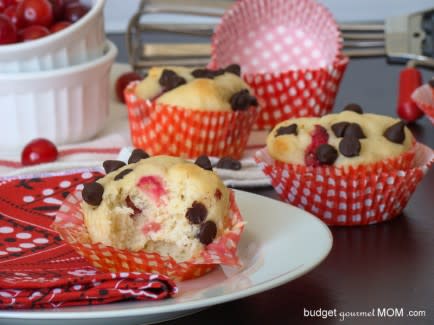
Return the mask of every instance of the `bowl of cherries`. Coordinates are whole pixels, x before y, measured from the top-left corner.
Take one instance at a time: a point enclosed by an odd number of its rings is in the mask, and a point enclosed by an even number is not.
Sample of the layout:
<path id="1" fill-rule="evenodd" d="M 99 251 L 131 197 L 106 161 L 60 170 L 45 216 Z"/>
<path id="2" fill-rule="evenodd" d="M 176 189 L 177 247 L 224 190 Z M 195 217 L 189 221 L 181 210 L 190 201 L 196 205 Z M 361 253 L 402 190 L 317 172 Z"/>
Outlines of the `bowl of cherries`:
<path id="1" fill-rule="evenodd" d="M 86 62 L 98 58 L 103 54 L 105 42 L 103 15 L 104 0 L 0 0 L 0 73 L 32 72 L 57 69 Z"/>

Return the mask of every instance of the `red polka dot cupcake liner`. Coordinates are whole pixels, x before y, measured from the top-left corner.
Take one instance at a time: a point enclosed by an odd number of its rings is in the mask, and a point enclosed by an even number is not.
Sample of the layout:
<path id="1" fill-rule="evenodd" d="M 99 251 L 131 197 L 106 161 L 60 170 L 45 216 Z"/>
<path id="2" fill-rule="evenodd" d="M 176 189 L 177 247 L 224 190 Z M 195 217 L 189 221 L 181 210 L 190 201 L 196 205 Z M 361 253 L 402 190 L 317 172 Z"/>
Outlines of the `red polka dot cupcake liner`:
<path id="1" fill-rule="evenodd" d="M 240 262 L 237 253 L 237 247 L 245 224 L 236 203 L 234 193 L 231 191 L 230 202 L 230 211 L 226 227 L 222 235 L 204 249 L 200 255 L 187 261 L 179 263 L 169 256 L 162 256 L 156 253 L 136 252 L 118 249 L 98 243 L 92 243 L 84 222 L 84 216 L 81 209 L 81 191 L 77 191 L 68 196 L 59 210 L 51 227 L 59 233 L 64 240 L 68 243 L 82 256 L 95 267 L 104 271 L 113 272 L 141 272 L 165 275 L 174 280 L 181 281 L 199 277 L 211 271 L 219 265 L 240 266 Z"/>
<path id="2" fill-rule="evenodd" d="M 255 158 L 264 173 L 271 178 L 272 185 L 282 200 L 307 211 L 313 214 L 329 225 L 350 226 L 372 224 L 389 220 L 399 215 L 405 207 L 416 187 L 431 166 L 434 161 L 434 155 L 433 150 L 417 142 L 411 151 L 398 158 L 387 160 L 374 166 L 361 166 L 347 169 L 332 167 L 312 167 L 282 163 L 273 159 L 268 153 L 266 148 L 257 152 Z"/>
<path id="3" fill-rule="evenodd" d="M 241 64 L 243 77 L 252 89 L 260 104 L 261 110 L 255 128 L 268 129 L 284 119 L 305 116 L 320 116 L 329 112 L 332 108 L 338 88 L 349 59 L 341 53 L 343 41 L 337 24 L 328 10 L 314 0 L 242 0 L 237 2 L 224 15 L 213 36 L 211 61 L 209 66 L 214 69 L 236 63 Z"/>
<path id="4" fill-rule="evenodd" d="M 432 124 L 434 124 L 434 88 L 433 88 L 428 84 L 424 84 L 416 89 L 412 94 L 411 98 L 416 104 L 425 114 Z"/>
<path id="5" fill-rule="evenodd" d="M 144 100 L 134 95 L 137 82 L 129 85 L 125 91 L 125 98 L 127 104 L 132 141 L 135 147 L 143 149 L 153 155 L 164 154 L 186 158 L 195 158 L 201 155 L 216 156 L 220 157 L 227 156 L 240 159 L 246 147 L 249 136 L 258 115 L 259 108 L 253 106 L 244 111 L 226 112 L 215 112 L 192 110 L 170 105 L 158 104 L 154 101 Z"/>

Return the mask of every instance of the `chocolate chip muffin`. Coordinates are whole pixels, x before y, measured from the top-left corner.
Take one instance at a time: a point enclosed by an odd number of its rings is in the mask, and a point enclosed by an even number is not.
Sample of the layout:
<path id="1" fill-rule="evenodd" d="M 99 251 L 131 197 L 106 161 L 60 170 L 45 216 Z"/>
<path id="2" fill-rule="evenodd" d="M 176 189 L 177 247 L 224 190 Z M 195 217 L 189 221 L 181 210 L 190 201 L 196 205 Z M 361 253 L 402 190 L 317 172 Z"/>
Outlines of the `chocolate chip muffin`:
<path id="1" fill-rule="evenodd" d="M 198 256 L 204 248 L 221 235 L 225 228 L 230 206 L 229 191 L 215 173 L 200 166 L 175 157 L 165 156 L 150 157 L 141 150 L 135 150 L 130 158 L 128 164 L 117 161 L 106 161 L 103 165 L 108 175 L 93 183 L 85 185 L 82 194 L 84 201 L 82 205 L 86 226 L 93 243 L 99 242 L 112 247 L 134 251 L 154 252 L 164 256 L 170 256 L 177 262 L 182 262 Z"/>
<path id="2" fill-rule="evenodd" d="M 267 148 L 270 155 L 275 159 L 286 163 L 310 166 L 332 165 L 337 166 L 355 166 L 374 163 L 390 158 L 394 158 L 408 151 L 414 143 L 414 138 L 409 130 L 402 121 L 386 116 L 363 113 L 362 108 L 356 104 L 350 104 L 345 107 L 344 111 L 338 114 L 331 114 L 318 118 L 301 118 L 291 119 L 278 124 L 267 137 Z"/>
<path id="3" fill-rule="evenodd" d="M 237 65 L 231 65 L 223 69 L 216 70 L 202 69 L 191 69 L 183 67 L 155 67 L 150 69 L 147 77 L 140 83 L 136 87 L 135 92 L 138 97 L 147 100 L 155 100 L 157 104 L 163 104 L 172 105 L 192 110 L 209 111 L 216 111 L 227 112 L 241 110 L 246 110 L 251 106 L 257 106 L 258 104 L 247 85 L 240 77 L 240 67 Z"/>

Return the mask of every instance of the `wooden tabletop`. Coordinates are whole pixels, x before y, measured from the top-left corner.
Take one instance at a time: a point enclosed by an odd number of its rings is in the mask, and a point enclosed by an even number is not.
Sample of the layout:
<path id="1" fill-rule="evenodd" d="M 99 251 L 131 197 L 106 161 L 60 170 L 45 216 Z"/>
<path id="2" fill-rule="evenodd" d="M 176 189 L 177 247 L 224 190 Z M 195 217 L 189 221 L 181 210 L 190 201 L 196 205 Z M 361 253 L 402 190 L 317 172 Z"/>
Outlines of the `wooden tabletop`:
<path id="1" fill-rule="evenodd" d="M 403 214 L 391 221 L 375 225 L 356 227 L 331 227 L 334 239 L 333 247 L 329 256 L 316 268 L 304 276 L 279 287 L 250 297 L 211 307 L 196 314 L 165 323 L 166 324 L 322 324 L 434 324 L 434 173 L 432 169 L 421 183 L 412 197 Z M 337 99 L 336 108 L 343 107 L 344 103 L 353 102 L 360 103 L 366 112 L 372 112 L 396 116 L 395 109 L 397 80 L 401 66 L 389 66 L 382 57 L 372 59 L 352 60 L 347 71 Z M 425 117 L 411 128 L 417 139 L 433 148 L 434 144 L 434 128 Z M 277 199 L 277 195 L 272 188 L 250 190 L 252 192 Z M 364 312 L 366 316 L 350 316 L 342 323 L 339 313 Z M 326 318 L 305 316 L 310 312 L 323 313 L 327 312 L 333 315 Z M 424 71 L 425 81 L 432 75 L 432 71 Z M 409 312 L 420 316 L 409 317 Z"/>

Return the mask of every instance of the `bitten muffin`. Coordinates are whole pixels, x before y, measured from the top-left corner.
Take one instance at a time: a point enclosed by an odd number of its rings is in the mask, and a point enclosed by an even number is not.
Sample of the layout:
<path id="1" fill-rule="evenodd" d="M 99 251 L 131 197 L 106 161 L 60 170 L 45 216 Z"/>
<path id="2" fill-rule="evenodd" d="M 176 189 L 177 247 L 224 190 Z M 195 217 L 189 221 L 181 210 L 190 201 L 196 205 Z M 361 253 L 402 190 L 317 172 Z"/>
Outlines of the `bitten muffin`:
<path id="1" fill-rule="evenodd" d="M 251 94 L 250 88 L 247 85 L 240 77 L 240 67 L 237 65 L 231 65 L 223 69 L 216 70 L 202 69 L 191 69 L 183 67 L 155 67 L 150 69 L 147 77 L 136 86 L 135 93 L 138 97 L 147 100 L 155 100 L 157 104 L 163 104 L 172 105 L 192 110 L 230 112 L 231 111 L 244 110 L 252 106 L 257 106 L 258 104 L 255 98 Z"/>
<path id="2" fill-rule="evenodd" d="M 82 195 L 84 201 L 82 205 L 86 226 L 92 241 L 117 248 L 138 251 L 154 252 L 164 256 L 171 256 L 177 262 L 183 262 L 199 255 L 203 249 L 221 235 L 225 228 L 230 206 L 229 191 L 215 173 L 200 166 L 182 159 L 168 156 L 157 156 L 149 158 L 142 150 L 135 150 L 127 165 L 119 161 L 106 161 L 104 165 L 107 175 L 93 183 L 85 185 Z"/>
<path id="3" fill-rule="evenodd" d="M 287 163 L 311 166 L 331 165 L 336 166 L 355 166 L 374 163 L 390 158 L 394 158 L 408 151 L 414 143 L 414 138 L 409 130 L 402 121 L 387 116 L 364 113 L 358 104 L 350 104 L 341 113 L 326 115 L 320 118 L 299 118 L 287 120 L 276 125 L 267 138 L 267 148 L 270 155 L 276 160 Z"/>

